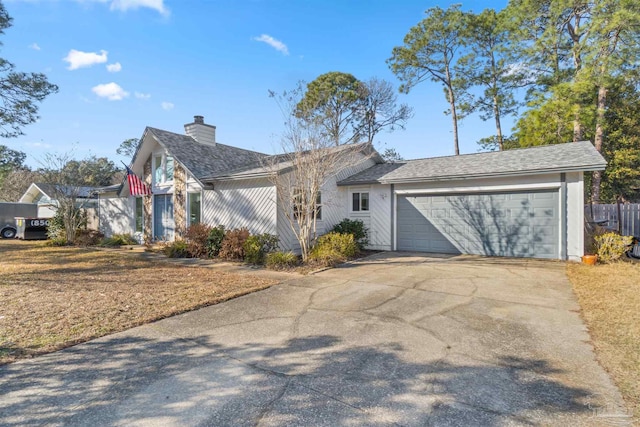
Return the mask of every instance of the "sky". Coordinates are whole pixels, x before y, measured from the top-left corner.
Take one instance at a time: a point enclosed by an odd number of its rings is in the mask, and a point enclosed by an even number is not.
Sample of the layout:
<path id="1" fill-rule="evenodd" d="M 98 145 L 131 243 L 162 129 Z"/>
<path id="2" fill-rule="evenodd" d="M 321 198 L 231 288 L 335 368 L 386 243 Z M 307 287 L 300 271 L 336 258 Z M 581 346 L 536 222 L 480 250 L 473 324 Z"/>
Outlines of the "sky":
<path id="1" fill-rule="evenodd" d="M 424 10 L 434 6 L 447 7 L 453 3 L 461 3 L 464 10 L 480 11 L 488 7 L 500 9 L 506 6 L 506 0 L 476 1 L 350 0 L 5 0 L 4 4 L 14 23 L 1 37 L 0 56 L 14 63 L 18 71 L 46 73 L 49 81 L 59 86 L 59 92 L 48 97 L 40 106 L 39 121 L 24 128 L 25 136 L 0 141 L 5 146 L 28 153 L 27 164 L 38 168 L 46 153 L 72 153 L 77 159 L 93 155 L 127 163 L 131 160 L 117 155 L 116 150 L 123 140 L 141 137 L 146 125 L 184 134 L 183 124 L 192 122 L 194 114 L 205 116 L 205 123 L 215 125 L 217 142 L 267 153 L 277 153 L 284 120 L 276 102 L 268 96 L 270 90 L 278 93 L 295 88 L 299 81 L 309 82 L 327 71 L 349 72 L 361 80 L 376 77 L 387 80 L 397 87 L 401 84 L 385 64 L 394 46 L 399 46 L 410 29 L 424 18 Z M 406 159 L 453 155 L 452 119 L 444 114 L 447 104 L 441 85 L 424 81 L 406 94 L 398 94 L 398 101 L 412 107 L 415 113 L 404 129 L 376 136 L 377 149 L 394 148 Z M 461 153 L 478 152 L 478 139 L 494 134 L 493 124 L 473 116 L 464 119 L 459 126 Z M 506 119 L 502 128 L 511 128 L 514 119 Z"/>

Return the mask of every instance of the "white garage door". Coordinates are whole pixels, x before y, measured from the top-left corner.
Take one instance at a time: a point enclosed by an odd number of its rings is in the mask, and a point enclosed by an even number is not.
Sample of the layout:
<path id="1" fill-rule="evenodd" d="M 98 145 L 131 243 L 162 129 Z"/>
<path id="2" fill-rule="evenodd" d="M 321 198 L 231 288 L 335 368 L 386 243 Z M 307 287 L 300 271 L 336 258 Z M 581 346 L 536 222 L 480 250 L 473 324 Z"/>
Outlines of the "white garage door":
<path id="1" fill-rule="evenodd" d="M 458 254 L 460 253 L 501 256 L 548 258 L 559 258 L 559 229 L 560 223 L 558 191 L 537 191 L 533 192 L 487 193 L 478 194 L 399 196 L 397 210 L 397 250 Z"/>

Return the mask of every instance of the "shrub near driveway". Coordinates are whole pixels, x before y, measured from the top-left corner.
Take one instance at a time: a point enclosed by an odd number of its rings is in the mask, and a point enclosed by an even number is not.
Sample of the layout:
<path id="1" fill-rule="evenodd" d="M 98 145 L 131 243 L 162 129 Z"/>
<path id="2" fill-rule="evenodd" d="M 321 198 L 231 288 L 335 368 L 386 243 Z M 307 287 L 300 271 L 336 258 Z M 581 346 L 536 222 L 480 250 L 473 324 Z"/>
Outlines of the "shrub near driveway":
<path id="1" fill-rule="evenodd" d="M 75 247 L 46 247 L 40 242 L 28 242 L 12 240 L 0 240 L 0 308 L 0 363 L 52 351 L 169 316 L 220 302 L 268 287 L 277 282 L 256 276 L 226 273 L 199 266 L 185 266 L 145 259 L 135 254 L 89 250 Z"/>
<path id="2" fill-rule="evenodd" d="M 599 361 L 611 375 L 618 386 L 626 402 L 634 412 L 636 425 L 640 425 L 640 264 L 632 264 L 619 262 L 606 265 L 589 266 L 578 264 L 569 264 L 567 272 L 581 307 L 582 316 L 589 329 Z"/>

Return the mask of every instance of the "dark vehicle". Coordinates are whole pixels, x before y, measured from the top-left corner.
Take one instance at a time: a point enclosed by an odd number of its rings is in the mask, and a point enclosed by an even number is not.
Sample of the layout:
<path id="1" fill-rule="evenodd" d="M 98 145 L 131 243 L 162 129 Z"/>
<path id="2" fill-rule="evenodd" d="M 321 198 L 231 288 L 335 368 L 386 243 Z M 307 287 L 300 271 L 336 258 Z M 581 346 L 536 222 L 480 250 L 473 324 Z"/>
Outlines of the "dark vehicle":
<path id="1" fill-rule="evenodd" d="M 48 237 L 49 218 L 21 218 L 16 218 L 17 232 L 16 237 L 20 239 L 29 240 L 36 240 L 47 239 Z"/>
<path id="2" fill-rule="evenodd" d="M 37 217 L 37 204 L 29 203 L 10 203 L 0 202 L 0 238 L 13 238 L 17 235 L 16 217 Z"/>

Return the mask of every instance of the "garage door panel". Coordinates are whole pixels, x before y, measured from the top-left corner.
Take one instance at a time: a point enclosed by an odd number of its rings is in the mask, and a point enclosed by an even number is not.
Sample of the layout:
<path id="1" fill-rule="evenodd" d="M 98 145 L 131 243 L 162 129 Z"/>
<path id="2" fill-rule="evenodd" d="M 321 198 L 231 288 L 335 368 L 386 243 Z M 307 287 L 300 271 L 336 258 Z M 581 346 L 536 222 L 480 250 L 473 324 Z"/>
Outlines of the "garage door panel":
<path id="1" fill-rule="evenodd" d="M 559 207 L 557 190 L 556 191 L 527 192 L 432 196 L 399 196 L 398 201 L 398 249 L 448 253 L 464 253 L 505 256 L 557 258 L 559 253 Z"/>

